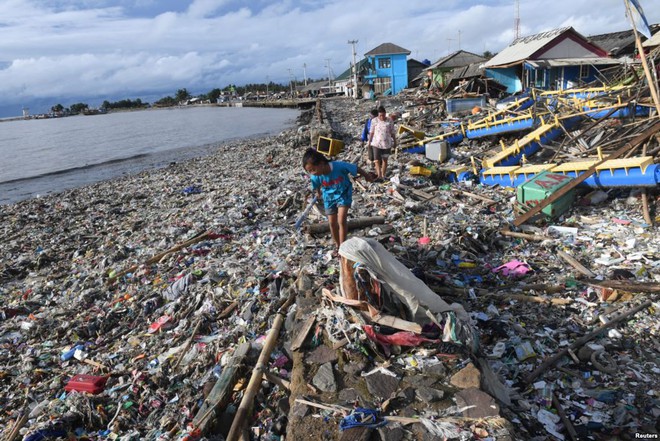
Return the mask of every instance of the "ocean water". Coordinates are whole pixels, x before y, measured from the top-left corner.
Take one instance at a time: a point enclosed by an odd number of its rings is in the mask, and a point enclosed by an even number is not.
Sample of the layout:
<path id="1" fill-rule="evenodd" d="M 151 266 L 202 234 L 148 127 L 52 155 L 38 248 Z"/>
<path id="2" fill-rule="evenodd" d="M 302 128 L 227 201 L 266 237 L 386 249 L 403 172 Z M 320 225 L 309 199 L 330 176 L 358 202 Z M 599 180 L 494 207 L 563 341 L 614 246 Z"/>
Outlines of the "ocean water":
<path id="1" fill-rule="evenodd" d="M 26 199 L 57 192 L 153 168 L 163 167 L 170 163 L 210 154 L 223 141 L 275 134 L 294 124 L 299 111 L 290 109 L 246 108 L 209 106 L 176 108 L 35 120 L 21 120 L 0 122 L 0 204 L 14 203 Z"/>

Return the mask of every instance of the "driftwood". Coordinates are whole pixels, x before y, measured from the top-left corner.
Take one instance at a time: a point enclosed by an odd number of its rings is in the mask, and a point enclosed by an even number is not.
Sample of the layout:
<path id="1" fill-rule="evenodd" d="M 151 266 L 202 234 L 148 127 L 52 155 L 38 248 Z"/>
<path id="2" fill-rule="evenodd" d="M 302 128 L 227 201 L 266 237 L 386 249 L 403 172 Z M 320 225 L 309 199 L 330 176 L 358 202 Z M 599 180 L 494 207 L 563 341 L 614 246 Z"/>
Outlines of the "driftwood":
<path id="1" fill-rule="evenodd" d="M 586 276 L 592 278 L 596 277 L 596 275 L 574 258 L 567 253 L 561 250 L 557 250 L 558 255 L 576 269 L 577 271 Z"/>
<path id="2" fill-rule="evenodd" d="M 230 430 L 227 436 L 227 441 L 237 441 L 241 435 L 247 419 L 249 411 L 253 404 L 254 399 L 258 391 L 272 351 L 277 341 L 281 327 L 284 321 L 284 317 L 288 308 L 295 299 L 295 293 L 291 293 L 286 301 L 278 310 L 272 326 L 266 339 L 262 350 L 253 371 L 249 382 L 235 416 Z"/>
<path id="3" fill-rule="evenodd" d="M 627 292 L 636 293 L 660 293 L 660 283 L 647 282 L 649 283 L 641 282 L 635 282 L 623 280 L 606 280 L 602 281 L 598 280 L 587 280 L 586 283 L 595 286 L 614 289 Z"/>
<path id="4" fill-rule="evenodd" d="M 175 364 L 173 365 L 172 370 L 176 370 L 180 364 L 191 345 L 198 330 L 202 323 L 202 319 L 199 319 L 192 332 L 189 338 L 179 356 Z"/>
<path id="5" fill-rule="evenodd" d="M 544 361 L 531 373 L 524 378 L 525 383 L 530 384 L 540 375 L 550 368 L 570 351 L 578 349 L 607 329 L 612 327 L 625 319 L 652 305 L 652 301 L 647 301 L 614 318 L 609 322 L 604 324 L 595 330 L 585 335 L 574 342 L 568 347 L 563 349 L 553 356 Z"/>
<path id="6" fill-rule="evenodd" d="M 211 391 L 200 408 L 193 421 L 194 426 L 200 429 L 204 433 L 208 427 L 208 423 L 212 420 L 211 416 L 219 409 L 225 406 L 229 401 L 235 384 L 242 372 L 242 368 L 250 348 L 250 343 L 244 343 L 237 348 L 228 364 L 225 368 Z"/>
<path id="7" fill-rule="evenodd" d="M 558 415 L 560 418 L 570 437 L 574 441 L 578 441 L 579 438 L 575 429 L 571 422 L 567 416 L 556 395 L 553 391 L 552 398 L 552 402 L 553 406 L 556 410 Z"/>
<path id="8" fill-rule="evenodd" d="M 205 239 L 213 233 L 211 231 L 207 231 L 186 241 L 175 246 L 146 260 L 143 264 L 148 265 L 158 262 L 168 255 Z M 120 272 L 113 276 L 109 277 L 109 281 L 115 280 L 129 273 L 133 272 L 138 269 L 140 265 L 134 265 Z"/>
<path id="9" fill-rule="evenodd" d="M 523 233 L 515 232 L 508 230 L 500 230 L 500 234 L 505 236 L 524 239 L 528 240 L 537 241 L 552 240 L 552 238 L 550 237 L 539 235 Z"/>
<path id="10" fill-rule="evenodd" d="M 373 217 L 362 217 L 355 219 L 351 219 L 347 221 L 348 230 L 350 230 L 362 228 L 377 224 L 384 224 L 386 219 L 382 216 L 375 216 Z M 317 224 L 309 225 L 306 229 L 307 233 L 314 234 L 325 233 L 330 232 L 330 227 L 328 222 L 324 222 Z"/>

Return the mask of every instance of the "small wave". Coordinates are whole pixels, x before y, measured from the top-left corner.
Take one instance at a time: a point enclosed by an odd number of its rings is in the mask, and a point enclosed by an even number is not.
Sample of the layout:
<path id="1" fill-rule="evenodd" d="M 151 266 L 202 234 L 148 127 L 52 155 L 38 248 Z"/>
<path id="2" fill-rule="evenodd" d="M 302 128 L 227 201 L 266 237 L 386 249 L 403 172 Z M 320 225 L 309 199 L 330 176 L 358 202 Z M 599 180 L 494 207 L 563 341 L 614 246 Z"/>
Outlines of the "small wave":
<path id="1" fill-rule="evenodd" d="M 84 170 L 92 170 L 96 168 L 103 167 L 113 164 L 118 164 L 148 157 L 150 155 L 142 153 L 127 157 L 109 160 L 93 164 L 88 164 L 81 166 L 68 168 L 66 169 L 44 173 L 26 177 L 17 178 L 5 181 L 0 181 L 0 184 L 4 184 L 27 181 L 52 176 L 64 175 L 66 174 Z"/>

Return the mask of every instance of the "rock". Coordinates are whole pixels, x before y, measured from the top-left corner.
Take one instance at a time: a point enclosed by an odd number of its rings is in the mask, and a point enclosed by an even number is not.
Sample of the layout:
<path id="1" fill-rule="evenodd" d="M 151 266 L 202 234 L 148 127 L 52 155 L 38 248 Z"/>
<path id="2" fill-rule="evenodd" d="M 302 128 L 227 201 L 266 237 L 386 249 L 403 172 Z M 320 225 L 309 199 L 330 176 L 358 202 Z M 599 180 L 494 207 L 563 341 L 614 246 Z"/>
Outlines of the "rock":
<path id="1" fill-rule="evenodd" d="M 405 400 L 409 402 L 413 401 L 415 397 L 415 389 L 412 387 L 406 387 L 397 393 L 397 397 Z"/>
<path id="2" fill-rule="evenodd" d="M 462 389 L 475 388 L 479 388 L 480 386 L 481 375 L 478 369 L 470 362 L 467 366 L 452 376 L 450 380 L 450 384 L 458 388 Z"/>
<path id="3" fill-rule="evenodd" d="M 314 350 L 306 359 L 306 363 L 311 364 L 317 364 L 321 365 L 326 363 L 333 362 L 337 361 L 337 352 L 331 348 L 324 345 L 321 345 Z"/>
<path id="4" fill-rule="evenodd" d="M 399 426 L 393 426 L 389 424 L 388 425 L 378 428 L 378 432 L 381 441 L 400 441 L 404 439 L 405 433 L 404 429 Z"/>
<path id="5" fill-rule="evenodd" d="M 445 378 L 447 374 L 447 370 L 444 364 L 442 363 L 438 363 L 430 366 L 426 367 L 424 372 L 426 375 L 433 376 L 437 378 Z"/>
<path id="6" fill-rule="evenodd" d="M 329 362 L 322 365 L 321 366 L 311 382 L 322 391 L 327 392 L 337 392 L 337 385 L 334 376 L 332 364 Z"/>
<path id="7" fill-rule="evenodd" d="M 415 391 L 415 395 L 417 399 L 423 402 L 427 403 L 431 403 L 439 401 L 443 398 L 445 393 L 441 390 L 435 389 L 425 386 L 419 386 Z"/>
<path id="8" fill-rule="evenodd" d="M 351 388 L 347 388 L 349 389 L 344 389 L 339 392 L 338 398 L 340 402 L 348 403 L 352 403 L 360 399 L 360 397 L 358 393 L 355 389 Z"/>
<path id="9" fill-rule="evenodd" d="M 291 409 L 290 415 L 293 417 L 298 418 L 302 418 L 306 416 L 309 411 L 309 407 L 305 404 L 297 402 L 296 401 Z"/>
<path id="10" fill-rule="evenodd" d="M 499 406 L 491 396 L 476 388 L 467 388 L 455 394 L 456 405 L 460 408 L 469 407 L 463 411 L 462 416 L 470 418 L 484 418 L 494 416 L 498 416 L 500 411 Z"/>
<path id="11" fill-rule="evenodd" d="M 364 370 L 366 365 L 364 361 L 359 361 L 357 362 L 351 362 L 345 365 L 344 364 L 343 371 L 347 374 L 352 375 L 356 375 L 357 373 L 362 371 Z"/>
<path id="12" fill-rule="evenodd" d="M 398 378 L 378 372 L 365 377 L 370 394 L 381 399 L 388 399 L 393 393 L 397 391 L 400 381 Z"/>

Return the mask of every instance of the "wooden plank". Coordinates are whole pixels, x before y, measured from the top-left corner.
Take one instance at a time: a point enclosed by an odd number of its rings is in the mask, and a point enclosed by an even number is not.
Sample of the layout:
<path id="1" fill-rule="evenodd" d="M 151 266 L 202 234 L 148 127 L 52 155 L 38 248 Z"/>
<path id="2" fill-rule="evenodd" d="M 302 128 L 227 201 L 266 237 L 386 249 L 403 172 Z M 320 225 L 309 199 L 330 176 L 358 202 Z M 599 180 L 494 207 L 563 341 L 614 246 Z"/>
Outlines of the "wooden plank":
<path id="1" fill-rule="evenodd" d="M 572 266 L 579 272 L 584 275 L 591 278 L 595 278 L 596 275 L 574 258 L 567 253 L 559 249 L 557 252 L 559 256 L 567 262 Z"/>
<path id="2" fill-rule="evenodd" d="M 212 415 L 226 405 L 231 397 L 235 383 L 242 373 L 244 362 L 250 349 L 250 343 L 245 343 L 238 346 L 228 364 L 224 369 L 220 377 L 198 411 L 193 421 L 194 426 L 200 429 L 204 433 L 207 428 L 208 423 L 213 420 Z"/>
<path id="3" fill-rule="evenodd" d="M 599 166 L 608 160 L 615 159 L 621 156 L 631 149 L 635 148 L 652 136 L 660 131 L 660 122 L 658 122 L 635 137 L 631 142 L 627 143 L 622 147 L 605 158 L 595 163 L 584 172 L 575 178 L 568 184 L 564 186 L 532 208 L 520 216 L 514 219 L 513 224 L 516 226 L 520 226 L 535 215 L 541 212 L 545 207 L 558 200 L 578 185 L 594 174 Z"/>
<path id="4" fill-rule="evenodd" d="M 312 315 L 304 322 L 298 333 L 294 339 L 291 345 L 291 350 L 294 351 L 298 350 L 304 343 L 310 331 L 316 320 L 316 316 Z"/>

